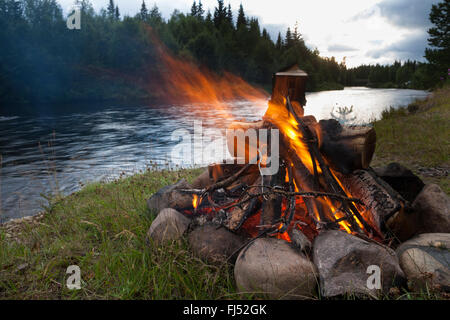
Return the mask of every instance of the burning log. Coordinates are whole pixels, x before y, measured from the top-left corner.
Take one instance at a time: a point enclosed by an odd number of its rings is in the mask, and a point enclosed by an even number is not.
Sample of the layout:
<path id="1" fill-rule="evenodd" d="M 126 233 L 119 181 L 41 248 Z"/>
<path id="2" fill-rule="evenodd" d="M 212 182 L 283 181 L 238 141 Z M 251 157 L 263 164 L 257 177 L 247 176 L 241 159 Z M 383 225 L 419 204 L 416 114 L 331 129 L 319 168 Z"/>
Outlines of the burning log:
<path id="1" fill-rule="evenodd" d="M 280 219 L 281 215 L 282 196 L 272 193 L 265 198 L 262 207 L 260 226 L 268 225 L 272 225 Z M 284 182 L 284 178 L 283 171 L 279 167 L 278 173 L 274 175 L 270 176 L 264 176 L 262 179 L 264 186 L 277 187 L 281 188 Z M 264 193 L 268 191 L 267 187 L 262 187 Z"/>
<path id="2" fill-rule="evenodd" d="M 341 175 L 340 178 L 345 188 L 355 197 L 359 198 L 364 204 L 365 218 L 368 220 L 380 230 L 385 230 L 385 223 L 390 217 L 404 209 L 405 202 L 401 196 L 386 183 L 384 181 L 377 177 L 373 170 L 358 170 L 349 175 Z"/>
<path id="3" fill-rule="evenodd" d="M 242 204 L 232 207 L 230 211 L 228 212 L 228 216 L 224 226 L 230 230 L 237 231 L 242 225 L 249 216 L 256 213 L 260 209 L 261 205 L 261 200 L 259 196 L 259 190 L 256 188 L 251 188 L 249 192 L 245 194 L 241 200 Z M 261 183 L 262 179 L 260 176 L 255 183 Z"/>

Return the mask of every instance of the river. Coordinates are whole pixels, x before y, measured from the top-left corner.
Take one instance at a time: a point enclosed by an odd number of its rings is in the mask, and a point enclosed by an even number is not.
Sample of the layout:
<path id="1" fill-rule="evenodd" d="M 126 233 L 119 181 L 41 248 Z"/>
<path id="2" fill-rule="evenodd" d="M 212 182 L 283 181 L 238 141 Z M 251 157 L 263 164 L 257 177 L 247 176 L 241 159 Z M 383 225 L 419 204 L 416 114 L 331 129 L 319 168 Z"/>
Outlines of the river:
<path id="1" fill-rule="evenodd" d="M 186 157 L 174 155 L 173 151 L 190 133 L 194 133 L 194 125 L 200 126 L 203 135 L 216 143 L 223 143 L 222 136 L 231 118 L 238 119 L 259 120 L 264 113 L 267 106 L 266 101 L 255 102 L 235 101 L 226 104 L 226 111 L 204 104 L 169 105 L 147 106 L 82 105 L 54 107 L 45 106 L 21 108 L 13 107 L 0 109 L 0 222 L 15 218 L 36 214 L 46 202 L 42 195 L 58 192 L 68 194 L 77 190 L 84 184 L 94 181 L 110 181 L 118 177 L 121 173 L 131 174 L 150 166 L 166 167 L 202 165 L 223 159 L 223 154 L 211 152 L 198 163 L 187 161 Z M 339 107 L 353 107 L 353 112 L 347 116 L 355 123 L 366 123 L 379 117 L 385 108 L 404 106 L 418 98 L 425 98 L 429 93 L 425 91 L 402 89 L 373 89 L 361 87 L 350 87 L 337 91 L 326 91 L 306 94 L 307 102 L 304 114 L 312 114 L 318 119 L 327 119 L 338 114 Z"/>

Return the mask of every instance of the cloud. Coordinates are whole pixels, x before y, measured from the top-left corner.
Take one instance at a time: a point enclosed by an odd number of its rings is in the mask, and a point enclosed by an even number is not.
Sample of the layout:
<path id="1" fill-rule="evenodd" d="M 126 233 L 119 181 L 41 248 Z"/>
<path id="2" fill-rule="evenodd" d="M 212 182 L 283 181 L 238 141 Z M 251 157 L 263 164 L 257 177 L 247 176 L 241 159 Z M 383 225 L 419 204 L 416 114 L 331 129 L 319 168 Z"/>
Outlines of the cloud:
<path id="1" fill-rule="evenodd" d="M 365 55 L 371 58 L 378 59 L 388 57 L 394 57 L 397 59 L 404 60 L 408 59 L 417 60 L 423 60 L 424 50 L 427 45 L 427 33 L 424 31 L 418 31 L 411 34 L 406 35 L 403 39 L 394 43 L 385 46 L 381 48 L 368 51 Z"/>
<path id="2" fill-rule="evenodd" d="M 428 17 L 432 4 L 437 3 L 437 0 L 392 0 L 388 1 L 386 0 L 378 4 L 380 10 L 380 14 L 387 19 L 393 24 L 399 26 L 409 28 L 427 28 L 430 24 Z"/>
<path id="3" fill-rule="evenodd" d="M 440 0 L 383 0 L 383 1 L 366 10 L 363 11 L 352 17 L 349 21 L 356 21 L 364 19 L 368 19 L 376 15 L 378 15 L 386 19 L 391 24 L 400 27 L 410 29 L 427 29 L 430 25 L 429 19 L 428 19 L 432 4 L 436 4 Z"/>
<path id="4" fill-rule="evenodd" d="M 331 44 L 333 45 L 329 45 L 327 49 L 330 52 L 345 52 L 358 51 L 358 49 L 350 46 L 339 44 Z"/>

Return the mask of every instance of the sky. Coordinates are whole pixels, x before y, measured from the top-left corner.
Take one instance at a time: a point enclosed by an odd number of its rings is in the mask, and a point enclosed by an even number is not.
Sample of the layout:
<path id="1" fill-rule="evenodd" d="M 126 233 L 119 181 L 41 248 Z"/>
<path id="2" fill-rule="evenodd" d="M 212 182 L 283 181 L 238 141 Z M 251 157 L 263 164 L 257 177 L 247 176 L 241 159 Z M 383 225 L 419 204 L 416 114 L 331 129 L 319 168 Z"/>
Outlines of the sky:
<path id="1" fill-rule="evenodd" d="M 225 0 L 226 5 L 230 3 L 236 19 L 238 7 L 242 3 L 247 16 L 258 17 L 261 25 L 267 29 L 272 39 L 276 40 L 278 32 L 285 34 L 287 27 L 293 28 L 296 23 L 308 47 L 312 49 L 318 48 L 321 56 L 329 57 L 334 56 L 339 63 L 346 56 L 346 64 L 349 68 L 364 64 L 388 64 L 398 60 L 404 61 L 408 59 L 424 61 L 423 55 L 427 44 L 427 31 L 431 26 L 428 17 L 432 5 L 441 1 L 437 0 L 281 0 Z M 175 8 L 187 14 L 190 10 L 193 0 L 145 0 L 148 9 L 156 4 L 165 19 L 169 18 Z M 122 15 L 129 15 L 134 16 L 139 10 L 143 0 L 115 0 Z M 90 0 L 97 12 L 108 5 L 109 0 Z M 213 12 L 218 0 L 202 0 L 205 11 L 209 9 Z M 57 0 L 66 11 L 74 1 L 70 0 Z"/>

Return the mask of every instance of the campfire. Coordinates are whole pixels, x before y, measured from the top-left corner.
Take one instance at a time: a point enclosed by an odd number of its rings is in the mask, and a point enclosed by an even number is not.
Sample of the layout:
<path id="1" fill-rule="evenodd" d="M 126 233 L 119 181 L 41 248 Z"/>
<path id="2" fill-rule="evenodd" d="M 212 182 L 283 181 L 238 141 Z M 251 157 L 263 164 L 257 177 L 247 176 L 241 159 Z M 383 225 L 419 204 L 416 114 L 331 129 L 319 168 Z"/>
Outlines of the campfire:
<path id="1" fill-rule="evenodd" d="M 238 286 L 248 291 L 276 292 L 272 297 L 280 297 L 288 291 L 297 295 L 313 295 L 319 272 L 322 295 L 329 296 L 350 292 L 373 294 L 373 288 L 366 288 L 366 267 L 374 265 L 383 265 L 383 292 L 404 277 L 394 253 L 389 247 L 393 239 L 387 223 L 403 219 L 404 212 L 410 204 L 369 166 L 375 150 L 376 136 L 374 129 L 369 126 L 342 125 L 336 120 L 317 120 L 312 116 L 304 116 L 306 73 L 295 66 L 274 74 L 272 95 L 266 112 L 259 122 L 233 121 L 226 132 L 228 150 L 233 159 L 211 165 L 190 185 L 184 180 L 160 190 L 148 200 L 148 206 L 160 212 L 147 233 L 151 241 L 161 242 L 165 239 L 174 239 L 187 232 L 192 249 L 209 259 L 212 254 L 224 255 L 227 260 L 236 258 L 235 275 Z"/>
<path id="2" fill-rule="evenodd" d="M 312 116 L 304 116 L 301 103 L 305 103 L 304 88 L 306 74 L 295 66 L 275 75 L 274 90 L 266 113 L 260 122 L 233 122 L 227 135 L 228 148 L 236 163 L 213 164 L 208 167 L 209 185 L 204 185 L 202 189 L 178 189 L 179 194 L 189 194 L 192 199 L 190 207 L 175 207 L 180 211 L 201 223 L 211 221 L 232 231 L 251 237 L 273 236 L 290 242 L 301 233 L 311 241 L 320 232 L 327 229 L 340 229 L 349 233 L 382 242 L 385 238 L 383 222 L 403 208 L 401 198 L 368 167 L 374 152 L 376 136 L 373 128 L 361 126 L 342 127 L 336 120 L 318 121 Z M 278 169 L 274 174 L 264 175 L 261 170 L 273 163 L 273 143 L 278 143 L 277 149 L 279 154 Z M 263 129 L 273 138 L 272 131 L 277 130 L 278 142 L 260 138 Z"/>

